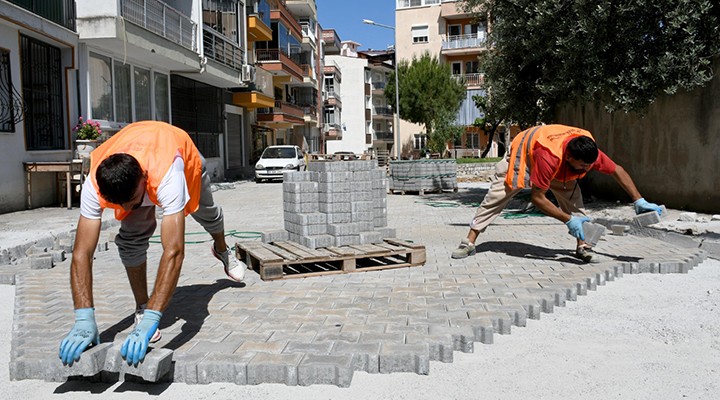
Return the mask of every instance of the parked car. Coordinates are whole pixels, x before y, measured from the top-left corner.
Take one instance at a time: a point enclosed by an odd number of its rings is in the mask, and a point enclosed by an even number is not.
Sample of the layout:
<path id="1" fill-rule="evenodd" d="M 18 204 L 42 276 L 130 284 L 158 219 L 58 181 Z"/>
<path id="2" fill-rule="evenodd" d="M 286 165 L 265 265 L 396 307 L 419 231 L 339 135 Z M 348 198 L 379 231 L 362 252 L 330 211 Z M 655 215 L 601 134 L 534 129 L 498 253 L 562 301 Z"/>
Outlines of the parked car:
<path id="1" fill-rule="evenodd" d="M 338 151 L 333 154 L 333 159 L 336 160 L 355 160 L 359 158 L 355 153 L 348 151 Z"/>
<path id="2" fill-rule="evenodd" d="M 302 151 L 298 146 L 290 145 L 277 145 L 267 147 L 263 152 L 255 167 L 255 181 L 260 182 L 264 180 L 279 179 L 283 179 L 283 173 L 289 171 L 301 171 L 306 169 L 304 156 Z"/>

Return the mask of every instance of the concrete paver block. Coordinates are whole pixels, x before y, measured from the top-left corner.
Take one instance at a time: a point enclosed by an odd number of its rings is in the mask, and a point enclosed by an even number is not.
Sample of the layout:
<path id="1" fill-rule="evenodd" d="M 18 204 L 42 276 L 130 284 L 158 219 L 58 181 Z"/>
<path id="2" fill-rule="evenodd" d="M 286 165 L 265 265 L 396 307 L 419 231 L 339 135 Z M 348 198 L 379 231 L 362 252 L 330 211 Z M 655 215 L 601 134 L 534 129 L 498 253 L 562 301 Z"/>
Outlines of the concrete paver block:
<path id="1" fill-rule="evenodd" d="M 302 386 L 307 386 L 315 384 L 332 384 L 341 387 L 349 387 L 354 373 L 353 367 L 353 357 L 350 355 L 333 355 L 307 354 L 302 360 L 298 366 L 298 384 Z"/>
<path id="2" fill-rule="evenodd" d="M 247 383 L 247 366 L 250 361 L 256 354 L 249 352 L 248 353 L 236 354 L 210 353 L 197 363 L 197 379 L 199 384 L 206 384 L 216 382 L 225 382 L 239 384 L 243 385 Z"/>
<path id="3" fill-rule="evenodd" d="M 638 228 L 642 228 L 660 222 L 660 217 L 657 212 L 653 211 L 648 212 L 644 213 L 634 216 L 633 221 L 634 225 Z"/>
<path id="4" fill-rule="evenodd" d="M 183 382 L 189 384 L 198 384 L 198 365 L 209 353 L 182 353 L 173 356 L 173 368 L 172 370 L 174 382 Z"/>
<path id="5" fill-rule="evenodd" d="M 280 354 L 258 353 L 249 361 L 247 368 L 247 384 L 276 383 L 280 383 L 295 387 L 298 383 L 297 368 L 303 358 L 303 354 Z"/>
<path id="6" fill-rule="evenodd" d="M 116 342 L 107 354 L 104 370 L 110 372 L 132 375 L 140 377 L 146 381 L 155 382 L 159 380 L 171 370 L 172 364 L 173 351 L 168 349 L 150 347 L 143 361 L 136 366 L 130 365 L 122 358 L 120 351 L 122 346 L 122 342 Z"/>
<path id="7" fill-rule="evenodd" d="M 427 343 L 419 344 L 400 344 L 384 343 L 381 348 L 379 361 L 380 373 L 405 372 L 413 372 L 422 375 L 427 375 L 429 372 L 429 347 Z"/>
<path id="8" fill-rule="evenodd" d="M 630 226 L 626 225 L 618 224 L 613 224 L 609 226 L 611 230 L 613 235 L 620 236 L 624 236 L 630 230 Z"/>
<path id="9" fill-rule="evenodd" d="M 112 342 L 101 343 L 86 350 L 82 353 L 80 359 L 72 364 L 71 366 L 63 366 L 61 361 L 58 358 L 55 364 L 60 370 L 59 372 L 66 377 L 73 376 L 81 376 L 88 377 L 97 375 L 103 370 L 108 352 L 112 347 Z"/>
<path id="10" fill-rule="evenodd" d="M 51 269 L 55 266 L 52 254 L 46 253 L 37 254 L 30 256 L 30 269 Z"/>
<path id="11" fill-rule="evenodd" d="M 583 228 L 585 236 L 585 242 L 592 246 L 592 247 L 596 246 L 599 241 L 605 232 L 605 227 L 601 225 L 590 222 L 583 223 Z"/>

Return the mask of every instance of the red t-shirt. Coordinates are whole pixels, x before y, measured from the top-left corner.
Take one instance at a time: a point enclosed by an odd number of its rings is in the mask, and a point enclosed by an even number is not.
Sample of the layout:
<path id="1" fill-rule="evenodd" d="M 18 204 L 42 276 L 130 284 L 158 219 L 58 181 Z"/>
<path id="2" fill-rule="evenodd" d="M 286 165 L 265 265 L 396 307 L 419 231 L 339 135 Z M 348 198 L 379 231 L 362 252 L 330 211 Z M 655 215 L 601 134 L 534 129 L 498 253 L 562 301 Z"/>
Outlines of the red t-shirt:
<path id="1" fill-rule="evenodd" d="M 534 163 L 531 167 L 530 176 L 531 182 L 533 186 L 546 190 L 550 189 L 550 182 L 554 179 L 564 182 L 571 181 L 577 179 L 580 175 L 573 172 L 568 168 L 568 164 L 564 159 L 556 176 L 554 174 L 561 160 L 541 145 L 536 144 L 533 150 Z M 616 165 L 606 154 L 599 150 L 598 157 L 591 167 L 591 170 L 596 170 L 604 174 L 614 174 Z"/>

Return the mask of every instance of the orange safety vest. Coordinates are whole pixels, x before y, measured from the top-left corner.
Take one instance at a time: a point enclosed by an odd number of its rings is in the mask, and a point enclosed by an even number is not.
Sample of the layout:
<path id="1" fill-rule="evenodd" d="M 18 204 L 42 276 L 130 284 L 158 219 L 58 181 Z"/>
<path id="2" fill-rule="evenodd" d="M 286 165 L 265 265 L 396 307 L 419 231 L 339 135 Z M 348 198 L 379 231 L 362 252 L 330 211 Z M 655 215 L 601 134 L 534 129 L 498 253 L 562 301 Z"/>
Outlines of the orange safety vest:
<path id="1" fill-rule="evenodd" d="M 567 139 L 578 136 L 585 136 L 593 138 L 589 131 L 574 127 L 562 125 L 542 125 L 530 128 L 518 134 L 512 141 L 510 154 L 508 162 L 509 166 L 505 181 L 506 185 L 512 189 L 530 188 L 530 170 L 531 166 L 534 162 L 533 150 L 536 143 L 544 147 L 561 160 L 552 176 L 556 176 L 564 159 L 565 146 L 564 145 Z M 583 173 L 575 179 L 580 179 L 587 173 Z"/>
<path id="2" fill-rule="evenodd" d="M 90 179 L 97 192 L 101 208 L 114 208 L 116 219 L 123 220 L 129 213 L 119 205 L 106 201 L 99 192 L 97 183 L 95 179 L 97 168 L 105 159 L 114 154 L 123 153 L 128 154 L 136 158 L 147 176 L 146 192 L 149 198 L 154 204 L 158 204 L 157 194 L 159 185 L 171 166 L 177 154 L 181 156 L 184 162 L 184 172 L 190 198 L 184 209 L 186 216 L 196 211 L 199 206 L 202 178 L 202 160 L 199 152 L 187 133 L 181 129 L 160 121 L 142 121 L 128 125 L 110 138 L 91 153 Z"/>

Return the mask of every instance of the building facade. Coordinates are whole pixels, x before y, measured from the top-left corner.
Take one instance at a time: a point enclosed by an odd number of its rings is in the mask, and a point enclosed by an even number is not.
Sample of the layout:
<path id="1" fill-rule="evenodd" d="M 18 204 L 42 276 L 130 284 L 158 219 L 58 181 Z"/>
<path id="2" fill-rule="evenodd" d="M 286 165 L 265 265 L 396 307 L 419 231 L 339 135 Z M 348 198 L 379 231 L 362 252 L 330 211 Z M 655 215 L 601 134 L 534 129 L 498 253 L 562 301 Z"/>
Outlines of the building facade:
<path id="1" fill-rule="evenodd" d="M 419 57 L 426 51 L 451 67 L 452 75 L 466 86 L 466 94 L 454 123 L 467 127 L 461 138 L 450 146 L 450 154 L 459 157 L 466 156 L 477 157 L 488 145 L 488 137 L 481 129 L 472 125 L 484 115 L 477 109 L 472 98 L 477 95 L 484 96 L 486 92 L 482 89 L 483 75 L 479 69 L 478 56 L 487 49 L 487 21 L 479 21 L 459 8 L 458 2 L 453 0 L 397 0 L 395 40 L 399 59 L 410 61 L 414 56 Z M 404 157 L 421 149 L 426 141 L 423 127 L 406 121 L 401 121 L 402 148 Z M 492 141 L 489 155 L 497 155 L 497 143 Z"/>

